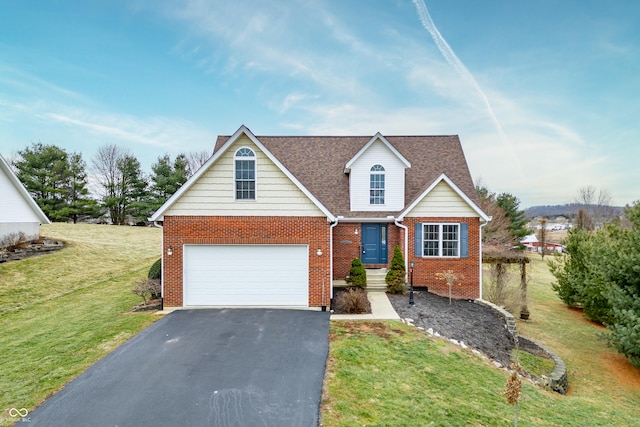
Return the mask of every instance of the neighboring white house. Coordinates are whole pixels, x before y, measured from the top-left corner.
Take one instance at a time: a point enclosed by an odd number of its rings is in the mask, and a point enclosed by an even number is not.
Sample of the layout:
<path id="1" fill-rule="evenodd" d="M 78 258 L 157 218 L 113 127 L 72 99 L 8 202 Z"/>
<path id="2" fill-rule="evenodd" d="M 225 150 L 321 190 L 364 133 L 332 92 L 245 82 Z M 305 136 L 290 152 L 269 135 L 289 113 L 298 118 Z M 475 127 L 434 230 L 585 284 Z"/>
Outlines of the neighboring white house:
<path id="1" fill-rule="evenodd" d="M 11 169 L 9 165 L 4 158 L 0 155 L 0 243 L 7 235 L 23 233 L 27 239 L 36 239 L 39 235 L 39 228 L 41 224 L 50 224 L 49 220 Z"/>
<path id="2" fill-rule="evenodd" d="M 530 234 L 522 239 L 521 242 L 527 252 L 542 252 L 542 246 L 535 234 Z M 551 243 L 547 242 L 545 245 L 545 252 L 554 252 L 562 253 L 565 249 L 565 245 L 560 244 L 556 243 Z"/>

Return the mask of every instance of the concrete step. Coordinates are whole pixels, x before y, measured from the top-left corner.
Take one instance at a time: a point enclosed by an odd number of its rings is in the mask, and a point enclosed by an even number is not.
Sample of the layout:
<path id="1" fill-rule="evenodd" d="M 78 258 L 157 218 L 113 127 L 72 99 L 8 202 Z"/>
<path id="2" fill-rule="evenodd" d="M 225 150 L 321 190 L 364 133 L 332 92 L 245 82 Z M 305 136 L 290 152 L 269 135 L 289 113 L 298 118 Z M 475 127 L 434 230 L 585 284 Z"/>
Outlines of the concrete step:
<path id="1" fill-rule="evenodd" d="M 367 279 L 367 290 L 375 291 L 378 290 L 386 290 L 387 286 L 385 280 L 387 272 L 387 269 L 383 268 L 381 269 L 366 269 Z"/>

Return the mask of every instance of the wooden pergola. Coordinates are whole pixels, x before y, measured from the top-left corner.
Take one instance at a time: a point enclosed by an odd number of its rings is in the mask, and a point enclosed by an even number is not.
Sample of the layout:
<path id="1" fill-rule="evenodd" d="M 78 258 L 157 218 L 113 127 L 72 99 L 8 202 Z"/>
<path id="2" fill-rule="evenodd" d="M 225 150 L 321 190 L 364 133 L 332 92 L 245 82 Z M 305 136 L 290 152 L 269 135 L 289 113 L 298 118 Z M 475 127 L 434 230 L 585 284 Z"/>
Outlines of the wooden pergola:
<path id="1" fill-rule="evenodd" d="M 483 263 L 496 265 L 498 280 L 500 280 L 505 271 L 505 264 L 520 264 L 520 289 L 521 303 L 520 318 L 524 320 L 528 319 L 530 315 L 527 304 L 527 285 L 526 266 L 530 261 L 523 252 L 512 251 L 494 247 L 483 248 Z"/>

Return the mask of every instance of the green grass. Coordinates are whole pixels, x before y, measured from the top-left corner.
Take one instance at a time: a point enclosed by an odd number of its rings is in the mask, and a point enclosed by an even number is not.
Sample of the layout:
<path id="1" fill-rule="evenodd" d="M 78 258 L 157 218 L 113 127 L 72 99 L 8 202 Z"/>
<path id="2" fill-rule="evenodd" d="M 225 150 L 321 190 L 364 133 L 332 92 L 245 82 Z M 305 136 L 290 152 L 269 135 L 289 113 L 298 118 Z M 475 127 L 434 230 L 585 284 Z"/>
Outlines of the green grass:
<path id="1" fill-rule="evenodd" d="M 413 328 L 398 323 L 360 322 L 332 322 L 330 352 L 321 413 L 323 426 L 504 426 L 513 424 L 514 409 L 502 394 L 508 375 L 474 356 L 468 351 L 431 337 Z M 585 426 L 637 425 L 640 399 L 640 371 L 610 349 L 597 335 L 605 330 L 583 319 L 581 313 L 567 308 L 559 301 L 551 289 L 552 278 L 545 263 L 534 255 L 531 265 L 531 279 L 529 283 L 529 308 L 532 319 L 528 322 L 518 321 L 518 332 L 541 343 L 563 358 L 568 367 L 570 387 L 568 394 L 563 396 L 523 381 L 523 396 L 519 404 L 519 425 L 552 426 Z"/>
<path id="2" fill-rule="evenodd" d="M 130 309 L 143 301 L 131 292 L 135 280 L 145 278 L 151 264 L 160 256 L 161 231 L 151 228 L 76 224 L 53 224 L 41 228 L 41 234 L 48 237 L 65 240 L 68 246 L 55 253 L 0 265 L 0 381 L 0 425 L 7 425 L 16 420 L 8 415 L 11 407 L 32 409 L 98 360 L 158 318 L 152 313 L 132 313 Z"/>
<path id="3" fill-rule="evenodd" d="M 555 367 L 555 362 L 551 359 L 546 358 L 534 355 L 525 351 L 518 351 L 514 349 L 511 353 L 512 360 L 517 360 L 518 364 L 527 372 L 539 378 L 543 375 L 548 376 L 552 373 Z"/>

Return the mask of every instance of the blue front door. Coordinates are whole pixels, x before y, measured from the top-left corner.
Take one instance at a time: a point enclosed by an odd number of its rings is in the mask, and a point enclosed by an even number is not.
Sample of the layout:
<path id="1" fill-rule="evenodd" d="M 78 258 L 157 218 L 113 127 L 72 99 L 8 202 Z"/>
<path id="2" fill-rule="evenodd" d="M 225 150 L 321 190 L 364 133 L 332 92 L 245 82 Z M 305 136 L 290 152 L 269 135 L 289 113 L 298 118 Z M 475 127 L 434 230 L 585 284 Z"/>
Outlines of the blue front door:
<path id="1" fill-rule="evenodd" d="M 387 264 L 387 224 L 369 224 L 367 223 L 362 225 L 362 257 L 361 259 L 364 264 Z"/>

